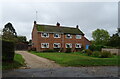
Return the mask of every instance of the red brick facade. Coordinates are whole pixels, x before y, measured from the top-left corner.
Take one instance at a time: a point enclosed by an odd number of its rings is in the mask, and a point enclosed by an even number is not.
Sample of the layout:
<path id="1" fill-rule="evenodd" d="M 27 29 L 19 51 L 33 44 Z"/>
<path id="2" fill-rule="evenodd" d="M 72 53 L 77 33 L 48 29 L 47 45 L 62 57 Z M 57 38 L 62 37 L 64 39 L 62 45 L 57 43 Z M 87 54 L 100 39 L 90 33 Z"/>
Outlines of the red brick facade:
<path id="1" fill-rule="evenodd" d="M 43 33 L 38 31 L 37 32 L 36 25 L 35 23 L 33 29 L 32 33 L 32 37 L 33 47 L 36 48 L 36 51 L 43 51 L 49 49 L 54 49 L 54 48 L 53 44 L 56 43 L 60 43 L 60 48 L 63 48 L 62 52 L 63 51 L 67 50 L 66 49 L 66 43 L 71 43 L 72 45 L 72 49 L 71 47 L 72 51 L 76 51 L 75 43 L 76 45 L 76 43 L 80 43 L 85 49 L 86 45 L 90 45 L 89 39 L 88 41 L 84 36 L 83 34 L 81 39 L 76 39 L 76 35 L 75 34 L 71 36 L 73 37 L 71 38 L 66 38 L 66 35 L 64 33 L 60 34 L 60 38 L 54 38 L 54 33 L 49 33 L 49 37 L 47 38 L 41 37 L 41 33 Z M 41 43 L 49 43 L 49 48 L 43 48 L 41 47 Z"/>

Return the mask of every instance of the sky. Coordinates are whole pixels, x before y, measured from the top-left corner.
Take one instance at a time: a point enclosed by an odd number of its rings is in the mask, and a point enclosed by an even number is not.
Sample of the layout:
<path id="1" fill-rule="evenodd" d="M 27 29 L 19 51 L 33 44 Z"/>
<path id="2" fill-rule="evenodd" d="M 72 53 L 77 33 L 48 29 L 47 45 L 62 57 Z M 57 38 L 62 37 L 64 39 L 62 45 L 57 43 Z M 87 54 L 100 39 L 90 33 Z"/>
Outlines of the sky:
<path id="1" fill-rule="evenodd" d="M 110 35 L 116 33 L 118 26 L 118 2 L 86 2 L 68 2 L 41 2 L 34 0 L 24 1 L 26 0 L 17 0 L 12 2 L 8 2 L 9 0 L 7 2 L 3 1 L 0 4 L 0 17 L 1 15 L 0 24 L 0 31 L 4 26 L 4 25 L 8 23 L 8 22 L 12 23 L 12 24 L 15 29 L 17 33 L 17 35 L 26 36 L 28 41 L 30 38 L 31 40 L 31 34 L 34 20 L 37 20 L 38 25 L 39 24 L 56 25 L 57 22 L 61 23 L 60 24 L 60 25 L 68 27 L 76 27 L 76 25 L 79 25 L 79 28 L 85 35 L 89 40 L 92 40 L 92 32 L 98 28 L 100 29 L 104 29 L 108 31 Z M 37 12 L 37 19 L 36 16 L 36 10 Z"/>

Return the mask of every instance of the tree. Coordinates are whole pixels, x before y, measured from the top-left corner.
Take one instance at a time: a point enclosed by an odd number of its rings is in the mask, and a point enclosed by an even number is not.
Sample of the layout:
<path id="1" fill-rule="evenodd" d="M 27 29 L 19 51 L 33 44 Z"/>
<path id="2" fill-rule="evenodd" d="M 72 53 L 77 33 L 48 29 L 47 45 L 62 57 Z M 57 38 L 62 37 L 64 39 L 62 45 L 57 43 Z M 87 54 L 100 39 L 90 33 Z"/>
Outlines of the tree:
<path id="1" fill-rule="evenodd" d="M 27 42 L 27 40 L 26 36 L 17 36 L 18 43 L 19 42 Z"/>
<path id="2" fill-rule="evenodd" d="M 110 36 L 108 32 L 106 30 L 102 29 L 98 29 L 92 32 L 93 41 L 95 41 L 93 43 L 97 45 L 106 45 L 108 41 Z"/>
<path id="3" fill-rule="evenodd" d="M 14 28 L 11 23 L 8 23 L 4 26 L 3 31 L 2 39 L 13 41 L 16 41 L 17 34 Z"/>
<path id="4" fill-rule="evenodd" d="M 119 27 L 117 32 L 120 37 L 120 29 Z"/>
<path id="5" fill-rule="evenodd" d="M 120 35 L 119 37 L 118 33 L 114 34 L 110 37 L 109 43 L 108 41 L 108 46 L 115 47 L 119 47 L 120 49 Z"/>

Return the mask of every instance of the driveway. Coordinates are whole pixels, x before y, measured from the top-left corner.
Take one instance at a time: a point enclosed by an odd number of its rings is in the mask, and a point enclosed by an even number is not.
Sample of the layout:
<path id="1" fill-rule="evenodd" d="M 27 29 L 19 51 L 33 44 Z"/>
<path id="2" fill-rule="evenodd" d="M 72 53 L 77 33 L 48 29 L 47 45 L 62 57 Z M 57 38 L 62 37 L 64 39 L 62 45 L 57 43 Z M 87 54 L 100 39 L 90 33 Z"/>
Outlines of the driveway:
<path id="1" fill-rule="evenodd" d="M 42 57 L 37 56 L 33 54 L 29 53 L 26 51 L 16 51 L 16 53 L 21 54 L 25 60 L 25 62 L 28 68 L 57 68 L 62 67 L 60 65 L 55 63 L 55 62 Z"/>

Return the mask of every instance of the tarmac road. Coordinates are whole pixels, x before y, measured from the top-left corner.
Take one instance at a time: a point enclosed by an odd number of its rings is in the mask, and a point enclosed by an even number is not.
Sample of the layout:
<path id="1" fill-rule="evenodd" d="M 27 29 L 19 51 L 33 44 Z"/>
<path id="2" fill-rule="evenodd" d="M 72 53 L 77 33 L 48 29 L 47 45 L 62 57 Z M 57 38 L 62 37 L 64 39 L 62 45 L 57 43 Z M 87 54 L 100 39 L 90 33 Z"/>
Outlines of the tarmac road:
<path id="1" fill-rule="evenodd" d="M 36 68 L 32 69 L 22 69 L 8 70 L 4 70 L 2 75 L 4 76 L 2 77 L 118 77 L 118 67 L 116 66 L 98 66 L 100 67 L 96 66 L 98 67 L 69 67 L 53 68 L 41 68 L 37 69 L 39 68 L 35 69 Z"/>

